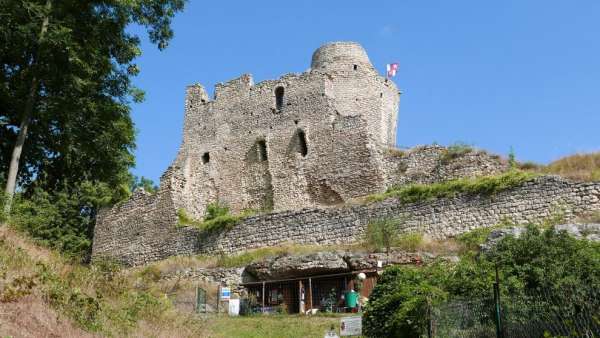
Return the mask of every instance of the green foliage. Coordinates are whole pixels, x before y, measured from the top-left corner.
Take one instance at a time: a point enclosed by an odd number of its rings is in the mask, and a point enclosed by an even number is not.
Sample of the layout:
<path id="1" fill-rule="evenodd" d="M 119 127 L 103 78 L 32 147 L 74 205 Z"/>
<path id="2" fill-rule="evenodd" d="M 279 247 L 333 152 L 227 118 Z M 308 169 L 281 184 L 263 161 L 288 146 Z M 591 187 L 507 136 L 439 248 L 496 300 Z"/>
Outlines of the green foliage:
<path id="1" fill-rule="evenodd" d="M 366 247 L 378 251 L 384 249 L 389 253 L 390 248 L 398 239 L 398 233 L 400 226 L 404 223 L 404 219 L 396 219 L 386 218 L 372 221 L 367 226 L 364 242 Z"/>
<path id="2" fill-rule="evenodd" d="M 531 173 L 514 170 L 500 175 L 474 178 L 465 178 L 430 184 L 413 184 L 405 186 L 396 187 L 392 187 L 382 194 L 368 196 L 366 200 L 369 202 L 381 201 L 387 198 L 396 198 L 402 203 L 412 203 L 430 200 L 440 198 L 451 198 L 461 194 L 490 196 L 502 191 L 510 189 L 519 186 L 539 175 Z"/>
<path id="3" fill-rule="evenodd" d="M 213 202 L 215 203 L 210 203 L 207 205 L 204 220 L 207 221 L 213 220 L 219 217 L 226 216 L 229 214 L 229 207 L 225 206 L 218 202 Z"/>
<path id="4" fill-rule="evenodd" d="M 516 159 L 516 155 L 513 147 L 511 145 L 508 157 L 510 169 L 516 169 L 518 164 L 517 160 Z"/>
<path id="5" fill-rule="evenodd" d="M 46 246 L 58 249 L 65 254 L 82 257 L 89 253 L 96 212 L 99 207 L 109 204 L 112 199 L 112 192 L 106 184 L 85 181 L 74 186 L 66 187 L 51 194 L 39 188 L 33 190 L 28 198 L 21 195 L 16 198 L 13 204 L 10 221 L 16 228 L 26 233 Z"/>
<path id="6" fill-rule="evenodd" d="M 141 38 L 127 27 L 138 25 L 147 29 L 151 42 L 164 49 L 173 33 L 170 27 L 173 16 L 183 8 L 184 0 L 111 1 L 45 0 L 0 1 L 0 120 L 0 183 L 5 186 L 5 177 L 22 123 L 28 124 L 25 146 L 20 157 L 18 181 L 21 209 L 11 215 L 19 222 L 19 226 L 51 245 L 63 248 L 68 252 L 85 251 L 91 239 L 96 203 L 90 203 L 84 186 L 90 184 L 106 190 L 101 194 L 113 203 L 128 198 L 130 178 L 129 169 L 134 165 L 135 131 L 130 114 L 130 102 L 142 99 L 142 92 L 133 86 L 132 78 L 140 71 L 134 60 L 140 55 Z M 43 21 L 48 22 L 46 35 L 41 36 Z M 27 114 L 27 102 L 31 102 L 31 113 Z"/>
<path id="7" fill-rule="evenodd" d="M 5 211 L 5 203 L 7 202 L 5 194 L 3 191 L 0 191 L 0 226 L 4 224 L 7 221 L 8 217 L 8 216 Z"/>
<path id="8" fill-rule="evenodd" d="M 192 226 L 197 228 L 204 232 L 208 233 L 226 231 L 231 229 L 242 220 L 257 213 L 253 210 L 246 210 L 237 215 L 230 215 L 228 207 L 223 205 L 218 202 L 214 203 L 209 203 L 206 208 L 205 217 L 203 221 L 196 220 L 189 216 L 184 209 L 179 209 L 177 213 L 178 215 L 178 226 Z"/>
<path id="9" fill-rule="evenodd" d="M 428 303 L 437 303 L 446 299 L 447 294 L 443 289 L 447 275 L 445 271 L 446 267 L 440 263 L 422 268 L 407 266 L 394 266 L 386 269 L 372 293 L 366 306 L 363 318 L 363 330 L 367 337 L 388 337 L 392 338 L 419 337 L 422 332 L 422 328 L 426 327 L 427 319 L 425 315 Z"/>
<path id="10" fill-rule="evenodd" d="M 130 191 L 132 192 L 139 188 L 143 188 L 147 193 L 153 194 L 157 192 L 159 188 L 152 180 L 143 176 L 140 177 L 134 176 L 130 185 Z"/>
<path id="11" fill-rule="evenodd" d="M 425 332 L 426 305 L 428 301 L 434 304 L 445 299 L 472 299 L 489 298 L 495 278 L 495 266 L 498 266 L 501 281 L 500 288 L 503 297 L 522 295 L 541 290 L 553 290 L 558 294 L 566 288 L 572 289 L 587 286 L 600 285 L 600 243 L 578 240 L 564 232 L 556 232 L 553 228 L 541 229 L 537 226 L 529 225 L 524 233 L 518 238 L 508 236 L 499 242 L 494 250 L 478 255 L 471 251 L 466 252 L 456 265 L 437 261 L 425 267 L 393 267 L 386 269 L 372 294 L 365 310 L 364 322 L 366 337 L 418 337 Z M 466 237 L 469 243 L 478 243 L 484 234 L 479 231 Z M 527 309 L 521 309 L 525 314 Z"/>

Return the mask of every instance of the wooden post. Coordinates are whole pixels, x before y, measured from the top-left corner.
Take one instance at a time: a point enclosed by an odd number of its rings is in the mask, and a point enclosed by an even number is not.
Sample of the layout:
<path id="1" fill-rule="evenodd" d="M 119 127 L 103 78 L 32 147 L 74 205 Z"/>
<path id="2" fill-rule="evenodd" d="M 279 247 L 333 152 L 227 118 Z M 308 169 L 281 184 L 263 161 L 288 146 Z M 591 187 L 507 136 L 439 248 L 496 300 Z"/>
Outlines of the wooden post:
<path id="1" fill-rule="evenodd" d="M 299 287 L 298 291 L 299 299 L 299 313 L 303 314 L 305 311 L 304 306 L 305 302 L 303 299 L 303 285 L 302 280 L 299 280 Z"/>
<path id="2" fill-rule="evenodd" d="M 312 310 L 313 306 L 312 284 L 312 280 L 313 279 L 309 278 L 309 295 L 310 305 L 309 309 Z"/>
<path id="3" fill-rule="evenodd" d="M 264 313 L 265 301 L 265 283 L 263 280 L 262 285 L 262 305 L 261 312 Z"/>

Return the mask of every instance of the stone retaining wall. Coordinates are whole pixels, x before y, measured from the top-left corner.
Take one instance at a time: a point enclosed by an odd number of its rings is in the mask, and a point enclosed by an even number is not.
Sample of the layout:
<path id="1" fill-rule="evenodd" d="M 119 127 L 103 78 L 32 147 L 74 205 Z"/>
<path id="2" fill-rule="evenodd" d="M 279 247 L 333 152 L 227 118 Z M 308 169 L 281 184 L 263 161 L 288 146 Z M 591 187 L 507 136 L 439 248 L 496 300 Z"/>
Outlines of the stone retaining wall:
<path id="1" fill-rule="evenodd" d="M 435 238 L 447 238 L 476 228 L 492 226 L 505 219 L 518 223 L 537 221 L 549 217 L 558 212 L 563 212 L 566 221 L 574 220 L 575 215 L 600 209 L 600 182 L 592 183 L 573 182 L 553 176 L 545 176 L 531 180 L 518 187 L 490 196 L 463 196 L 406 204 L 390 199 L 372 204 L 323 209 L 308 209 L 249 217 L 228 232 L 210 235 L 200 234 L 196 229 L 176 229 L 175 224 L 155 223 L 156 228 L 150 232 L 151 238 L 139 239 L 133 231 L 123 230 L 116 234 L 110 246 L 94 243 L 94 256 L 105 255 L 114 257 L 128 264 L 139 264 L 177 254 L 199 253 L 204 254 L 231 254 L 250 249 L 287 244 L 343 244 L 362 240 L 367 223 L 375 219 L 389 217 L 405 217 L 406 221 L 400 230 L 404 232 L 424 232 Z"/>

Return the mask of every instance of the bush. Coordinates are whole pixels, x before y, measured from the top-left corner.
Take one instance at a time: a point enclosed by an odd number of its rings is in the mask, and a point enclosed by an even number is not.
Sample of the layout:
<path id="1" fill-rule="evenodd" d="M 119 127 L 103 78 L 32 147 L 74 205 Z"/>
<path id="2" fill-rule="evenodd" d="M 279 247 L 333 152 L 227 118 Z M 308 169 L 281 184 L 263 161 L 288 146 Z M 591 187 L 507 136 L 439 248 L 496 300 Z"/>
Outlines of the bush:
<path id="1" fill-rule="evenodd" d="M 365 234 L 365 245 L 372 250 L 379 251 L 385 249 L 389 253 L 390 248 L 398 239 L 398 230 L 401 224 L 405 221 L 401 219 L 393 219 L 387 218 L 373 221 L 368 224 Z"/>
<path id="2" fill-rule="evenodd" d="M 428 301 L 434 304 L 443 300 L 462 299 L 476 300 L 489 298 L 492 292 L 492 286 L 495 279 L 495 266 L 499 267 L 500 289 L 503 298 L 508 299 L 544 290 L 552 294 L 564 294 L 563 290 L 600 285 L 600 243 L 578 240 L 564 232 L 557 232 L 552 228 L 542 230 L 537 226 L 529 225 L 524 233 L 518 238 L 508 236 L 499 242 L 492 252 L 477 255 L 471 251 L 464 254 L 458 263 L 452 265 L 442 262 L 436 262 L 424 267 L 395 267 L 387 268 L 374 290 L 366 307 L 363 321 L 366 337 L 418 337 L 426 332 L 426 306 Z M 469 236 L 464 236 L 472 243 L 478 242 L 483 235 L 479 230 Z M 521 313 L 535 312 L 535 309 L 522 308 Z"/>
<path id="3" fill-rule="evenodd" d="M 426 315 L 428 303 L 436 303 L 445 300 L 447 296 L 446 292 L 442 289 L 444 279 L 447 278 L 444 265 L 436 264 L 422 268 L 407 266 L 394 266 L 387 268 L 374 289 L 365 308 L 363 319 L 364 332 L 367 337 L 403 337 L 419 337 L 428 323 Z"/>
<path id="4" fill-rule="evenodd" d="M 213 203 L 209 203 L 206 208 L 205 216 L 203 221 L 196 220 L 189 216 L 184 209 L 179 209 L 177 213 L 178 215 L 178 226 L 192 226 L 197 228 L 204 232 L 217 232 L 226 231 L 231 229 L 242 220 L 256 213 L 254 210 L 246 210 L 237 215 L 230 215 L 228 207 L 223 205 L 218 202 Z"/>

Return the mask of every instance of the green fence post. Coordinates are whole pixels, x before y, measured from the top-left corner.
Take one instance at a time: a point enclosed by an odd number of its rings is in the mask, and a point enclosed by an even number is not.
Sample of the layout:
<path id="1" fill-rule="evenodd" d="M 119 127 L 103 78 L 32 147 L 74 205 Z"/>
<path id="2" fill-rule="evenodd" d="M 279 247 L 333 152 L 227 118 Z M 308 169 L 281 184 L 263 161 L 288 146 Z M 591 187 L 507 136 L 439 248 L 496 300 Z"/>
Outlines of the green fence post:
<path id="1" fill-rule="evenodd" d="M 501 312 L 500 296 L 499 281 L 499 276 L 498 269 L 497 265 L 495 266 L 496 280 L 494 284 L 494 296 L 495 310 L 495 314 L 496 334 L 497 338 L 502 338 Z"/>

